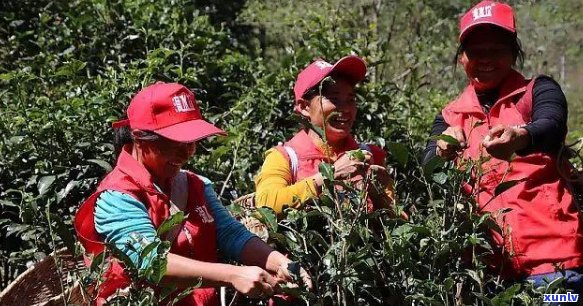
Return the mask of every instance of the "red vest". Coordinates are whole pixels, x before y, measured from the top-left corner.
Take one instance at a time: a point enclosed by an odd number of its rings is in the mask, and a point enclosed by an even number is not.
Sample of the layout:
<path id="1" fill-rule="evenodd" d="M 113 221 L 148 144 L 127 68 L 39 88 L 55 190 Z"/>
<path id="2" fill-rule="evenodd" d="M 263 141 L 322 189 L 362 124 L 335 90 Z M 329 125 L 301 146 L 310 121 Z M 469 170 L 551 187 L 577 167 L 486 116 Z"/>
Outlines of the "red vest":
<path id="1" fill-rule="evenodd" d="M 297 173 L 295 177 L 295 181 L 298 181 L 310 176 L 314 175 L 319 172 L 319 165 L 323 162 L 333 163 L 334 161 L 327 157 L 316 145 L 312 139 L 304 129 L 296 134 L 293 138 L 288 141 L 282 146 L 277 146 L 276 148 L 289 162 L 290 158 L 283 146 L 288 146 L 294 150 L 297 156 L 298 164 Z M 385 152 L 377 146 L 373 145 L 367 145 L 373 156 L 373 164 L 384 166 L 385 160 Z M 351 137 L 348 137 L 345 142 L 344 147 L 337 154 L 343 153 L 351 150 L 355 150 L 360 148 L 359 144 Z M 372 204 L 369 200 L 368 210 L 372 210 Z"/>
<path id="2" fill-rule="evenodd" d="M 157 190 L 148 171 L 131 156 L 131 146 L 126 146 L 120 155 L 116 167 L 105 177 L 96 190 L 81 206 L 75 217 L 74 224 L 78 238 L 88 253 L 95 255 L 104 250 L 103 238 L 95 230 L 94 215 L 95 203 L 101 193 L 106 190 L 114 190 L 128 194 L 144 204 L 156 229 L 170 216 L 169 207 L 169 197 Z M 170 250 L 171 253 L 206 262 L 217 262 L 216 227 L 208 209 L 204 195 L 204 183 L 193 173 L 187 172 L 189 193 L 186 211 L 187 217 L 184 224 L 184 229 L 179 232 Z M 129 284 L 129 280 L 123 271 L 123 267 L 118 263 L 114 263 L 104 276 L 105 280 L 98 293 L 99 298 L 105 298 L 114 293 L 118 289 L 125 287 Z M 189 296 L 181 300 L 177 305 L 185 306 L 200 305 L 218 305 L 218 299 L 214 288 L 197 289 Z M 185 234 L 185 229 L 190 235 Z"/>
<path id="3" fill-rule="evenodd" d="M 582 266 L 583 234 L 577 208 L 572 195 L 557 170 L 557 160 L 555 156 L 543 153 L 534 153 L 526 156 L 517 156 L 510 162 L 492 158 L 482 165 L 482 176 L 478 184 L 480 190 L 477 194 L 478 209 L 483 212 L 490 212 L 505 235 L 492 231 L 493 239 L 500 252 L 504 248 L 504 260 L 499 258 L 493 261 L 498 272 L 504 263 L 501 275 L 515 277 L 554 272 L 556 264 L 566 269 Z M 517 126 L 529 123 L 534 80 L 530 82 L 517 72 L 513 70 L 500 87 L 500 98 L 491 108 L 488 114 L 484 113 L 480 105 L 473 86 L 469 85 L 457 99 L 447 105 L 442 112 L 445 120 L 449 126 L 461 126 L 467 138 L 468 147 L 463 153 L 463 159 L 479 160 L 480 156 L 490 156 L 480 144 L 490 129 L 499 123 L 508 126 Z M 524 180 L 507 190 L 492 199 L 496 187 L 503 181 Z M 505 208 L 511 208 L 510 212 L 503 214 L 498 213 Z M 467 183 L 465 190 L 471 194 L 472 187 Z"/>

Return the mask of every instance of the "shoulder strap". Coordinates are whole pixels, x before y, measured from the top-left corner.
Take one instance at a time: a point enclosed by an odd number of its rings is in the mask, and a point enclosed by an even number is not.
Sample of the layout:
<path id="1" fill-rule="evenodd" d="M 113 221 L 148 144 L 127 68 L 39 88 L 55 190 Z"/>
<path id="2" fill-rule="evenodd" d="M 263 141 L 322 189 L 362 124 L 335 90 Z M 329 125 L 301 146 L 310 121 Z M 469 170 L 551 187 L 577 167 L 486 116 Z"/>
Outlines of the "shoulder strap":
<path id="1" fill-rule="evenodd" d="M 185 211 L 187 205 L 188 199 L 188 178 L 186 172 L 181 170 L 174 179 L 172 186 L 172 190 L 170 200 L 170 208 L 169 208 L 171 216 L 181 211 Z M 183 223 L 173 228 L 167 232 L 164 236 L 165 240 L 169 241 L 171 244 L 174 242 L 184 225 L 184 221 Z M 156 187 L 161 191 L 157 185 Z"/>
<path id="2" fill-rule="evenodd" d="M 295 151 L 292 147 L 284 145 L 281 147 L 283 147 L 287 154 L 289 158 L 290 162 L 290 167 L 292 174 L 292 183 L 296 182 L 297 178 L 299 163 L 298 157 Z"/>
<path id="3" fill-rule="evenodd" d="M 535 81 L 540 76 L 536 76 L 530 80 L 526 87 L 526 91 L 520 99 L 516 104 L 516 108 L 522 116 L 524 121 L 527 123 L 531 122 L 532 116 L 533 90 Z"/>
<path id="4" fill-rule="evenodd" d="M 172 186 L 171 199 L 171 205 L 170 210 L 171 214 L 175 214 L 179 211 L 183 211 L 186 209 L 188 198 L 188 179 L 187 175 L 185 171 L 180 171 L 174 179 Z"/>

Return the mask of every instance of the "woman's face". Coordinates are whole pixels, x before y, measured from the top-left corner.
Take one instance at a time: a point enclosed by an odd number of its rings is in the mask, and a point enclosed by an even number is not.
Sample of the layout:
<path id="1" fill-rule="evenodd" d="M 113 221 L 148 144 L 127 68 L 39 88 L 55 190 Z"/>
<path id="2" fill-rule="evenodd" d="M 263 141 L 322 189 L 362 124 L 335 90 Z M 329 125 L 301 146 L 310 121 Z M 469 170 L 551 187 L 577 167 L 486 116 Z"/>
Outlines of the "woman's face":
<path id="1" fill-rule="evenodd" d="M 141 161 L 153 177 L 155 181 L 163 182 L 176 176 L 184 164 L 192 157 L 196 150 L 196 142 L 188 143 L 182 143 L 170 140 L 166 138 L 160 137 L 159 139 L 152 141 L 141 140 L 139 145 L 141 149 Z"/>
<path id="2" fill-rule="evenodd" d="M 512 50 L 511 43 L 499 33 L 504 30 L 498 30 L 489 26 L 475 28 L 466 38 L 464 49 L 460 58 L 460 62 L 463 66 L 467 76 L 471 81 L 477 91 L 482 91 L 497 88 L 512 69 L 515 60 Z"/>
<path id="3" fill-rule="evenodd" d="M 303 101 L 301 112 L 304 116 L 308 117 L 310 121 L 314 126 L 323 127 L 325 118 L 329 118 L 326 125 L 326 136 L 328 140 L 333 142 L 342 140 L 346 137 L 349 136 L 356 117 L 357 109 L 355 100 L 354 85 L 343 79 L 338 79 L 328 87 L 325 93 L 321 96 L 318 95 L 307 101 Z M 329 117 L 334 111 L 338 114 Z"/>

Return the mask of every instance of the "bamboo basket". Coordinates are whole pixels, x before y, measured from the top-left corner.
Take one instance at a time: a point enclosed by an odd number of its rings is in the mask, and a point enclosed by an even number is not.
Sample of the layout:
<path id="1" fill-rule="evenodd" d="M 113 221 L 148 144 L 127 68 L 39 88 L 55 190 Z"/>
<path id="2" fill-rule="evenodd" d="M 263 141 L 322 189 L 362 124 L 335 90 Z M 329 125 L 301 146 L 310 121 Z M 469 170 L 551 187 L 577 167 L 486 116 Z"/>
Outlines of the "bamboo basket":
<path id="1" fill-rule="evenodd" d="M 58 250 L 45 258 L 21 274 L 0 293 L 0 305 L 5 306 L 20 306 L 24 305 L 43 306 L 72 305 L 89 305 L 89 299 L 84 294 L 78 281 L 74 281 L 76 273 L 86 268 L 82 256 L 76 258 L 65 248 Z"/>
<path id="2" fill-rule="evenodd" d="M 246 215 L 248 216 L 241 217 L 239 221 L 251 232 L 256 235 L 261 239 L 267 243 L 269 237 L 269 233 L 267 228 L 265 224 L 261 223 L 258 219 L 250 215 Z M 255 208 L 254 197 L 255 199 L 255 193 L 251 193 L 240 197 L 234 200 L 234 203 L 238 204 L 245 210 L 249 210 Z"/>

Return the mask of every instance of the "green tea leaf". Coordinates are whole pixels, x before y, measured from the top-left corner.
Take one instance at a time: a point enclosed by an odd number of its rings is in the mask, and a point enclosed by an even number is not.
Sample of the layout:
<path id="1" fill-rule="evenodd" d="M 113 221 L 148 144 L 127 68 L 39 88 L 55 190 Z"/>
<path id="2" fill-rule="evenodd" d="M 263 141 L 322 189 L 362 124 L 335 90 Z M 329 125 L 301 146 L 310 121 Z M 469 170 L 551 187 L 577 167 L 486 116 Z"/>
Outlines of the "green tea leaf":
<path id="1" fill-rule="evenodd" d="M 352 150 L 345 153 L 350 155 L 348 156 L 352 159 L 357 160 L 361 162 L 364 162 L 366 157 L 362 151 L 363 150 L 358 149 L 356 150 Z"/>
<path id="2" fill-rule="evenodd" d="M 99 271 L 100 269 L 100 267 L 104 261 L 107 255 L 107 254 L 106 250 L 103 250 L 103 251 L 95 256 L 92 261 L 90 267 L 90 271 Z"/>
<path id="3" fill-rule="evenodd" d="M 328 163 L 322 162 L 319 166 L 319 171 L 326 180 L 333 181 L 334 179 L 334 166 Z"/>
<path id="4" fill-rule="evenodd" d="M 443 167 L 445 163 L 445 159 L 439 156 L 435 156 L 429 160 L 423 167 L 423 171 L 425 176 L 429 178 L 433 174 L 436 169 Z"/>
<path id="5" fill-rule="evenodd" d="M 183 211 L 178 211 L 178 212 L 174 214 L 164 221 L 157 230 L 157 235 L 160 236 L 166 233 L 171 229 L 176 226 L 180 224 L 184 221 L 185 217 L 185 215 Z"/>
<path id="6" fill-rule="evenodd" d="M 155 256 L 151 262 L 151 266 L 152 270 L 150 279 L 156 284 L 160 283 L 167 270 L 167 258 L 164 256 Z"/>
<path id="7" fill-rule="evenodd" d="M 77 60 L 73 60 L 59 68 L 55 74 L 55 76 L 66 76 L 68 77 L 76 75 L 79 72 L 86 66 L 86 63 Z"/>
<path id="8" fill-rule="evenodd" d="M 386 145 L 390 153 L 390 157 L 394 158 L 400 165 L 404 167 L 407 163 L 409 159 L 409 152 L 406 146 L 400 143 L 394 142 L 390 142 Z"/>
<path id="9" fill-rule="evenodd" d="M 260 217 L 258 219 L 263 223 L 269 226 L 269 227 L 272 231 L 276 231 L 277 229 L 277 218 L 275 213 L 271 208 L 265 207 L 261 207 L 257 209 L 257 213 L 258 212 Z"/>
<path id="10" fill-rule="evenodd" d="M 45 176 L 41 177 L 39 181 L 37 186 L 39 193 L 40 196 L 44 195 L 49 189 L 54 182 L 56 178 L 56 176 L 54 175 L 48 175 L 50 176 Z"/>
<path id="11" fill-rule="evenodd" d="M 109 172 L 112 170 L 112 166 L 107 162 L 103 160 L 97 159 L 88 159 L 87 161 L 95 164 L 101 167 L 108 172 Z"/>
<path id="12" fill-rule="evenodd" d="M 500 293 L 493 298 L 491 300 L 493 306 L 500 306 L 511 305 L 511 302 L 513 298 L 521 288 L 521 283 L 517 283 L 512 286 L 504 291 Z"/>
<path id="13" fill-rule="evenodd" d="M 182 291 L 173 299 L 172 304 L 173 305 L 180 301 L 181 300 L 185 297 L 190 295 L 195 289 L 200 287 L 202 284 L 202 280 L 200 277 L 197 283 L 197 284 L 191 287 L 187 288 Z"/>
<path id="14" fill-rule="evenodd" d="M 442 172 L 438 172 L 433 175 L 433 180 L 437 183 L 441 185 L 445 184 L 447 181 L 448 177 L 446 173 Z"/>
<path id="15" fill-rule="evenodd" d="M 152 242 L 142 249 L 142 250 L 139 255 L 141 259 L 142 258 L 147 258 L 152 251 L 156 248 L 157 248 L 160 242 L 159 241 L 155 241 L 153 242 Z"/>
<path id="16" fill-rule="evenodd" d="M 473 124 L 473 128 L 476 128 L 484 124 L 486 122 L 482 120 L 479 120 L 477 121 Z"/>
<path id="17" fill-rule="evenodd" d="M 51 220 L 55 222 L 56 226 L 55 230 L 57 234 L 61 239 L 64 243 L 67 248 L 71 253 L 71 254 L 75 254 L 76 249 L 75 246 L 75 238 L 71 231 L 72 227 L 64 222 L 61 217 L 55 214 L 51 214 Z"/>
<path id="18" fill-rule="evenodd" d="M 455 138 L 449 135 L 442 134 L 440 135 L 435 135 L 430 137 L 429 139 L 432 140 L 440 140 L 444 141 L 449 144 L 455 146 L 460 146 L 460 142 Z"/>
<path id="19" fill-rule="evenodd" d="M 500 183 L 495 189 L 494 193 L 494 197 L 499 195 L 504 192 L 518 184 L 526 180 L 527 179 L 520 179 L 518 180 L 511 180 Z"/>
<path id="20" fill-rule="evenodd" d="M 110 243 L 106 243 L 106 247 L 112 252 L 113 256 L 120 260 L 125 266 L 125 268 L 130 270 L 130 271 L 134 273 L 137 272 L 136 267 L 134 263 L 128 255 L 122 251 L 114 244 Z"/>

